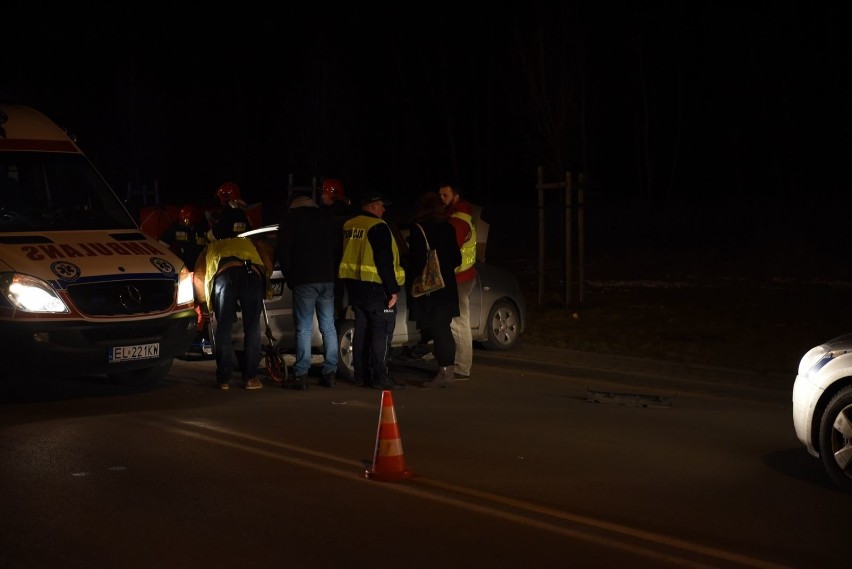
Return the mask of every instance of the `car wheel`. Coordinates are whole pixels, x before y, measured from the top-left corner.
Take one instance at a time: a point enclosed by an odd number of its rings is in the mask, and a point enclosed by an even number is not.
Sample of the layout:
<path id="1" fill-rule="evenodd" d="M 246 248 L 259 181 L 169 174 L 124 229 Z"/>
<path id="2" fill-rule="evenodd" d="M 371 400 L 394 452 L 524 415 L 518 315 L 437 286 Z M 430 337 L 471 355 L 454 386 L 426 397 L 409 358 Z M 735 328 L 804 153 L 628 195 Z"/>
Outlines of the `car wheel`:
<path id="1" fill-rule="evenodd" d="M 510 350 L 520 341 L 520 325 L 517 308 L 511 301 L 503 299 L 495 302 L 491 309 L 486 322 L 486 339 L 481 343 L 484 348 L 490 350 Z"/>
<path id="2" fill-rule="evenodd" d="M 355 324 L 354 320 L 339 320 L 336 324 L 338 343 L 339 361 L 337 371 L 337 375 L 342 379 L 350 382 L 354 381 L 354 367 L 352 361 L 352 343 L 354 335 Z"/>
<path id="3" fill-rule="evenodd" d="M 838 392 L 830 401 L 821 419 L 819 435 L 820 456 L 824 467 L 831 478 L 840 488 L 848 492 L 852 492 L 852 385 Z"/>
<path id="4" fill-rule="evenodd" d="M 131 387 L 145 387 L 153 385 L 162 379 L 168 372 L 174 360 L 170 359 L 168 361 L 151 367 L 124 372 L 113 372 L 106 374 L 111 381 L 120 385 Z"/>

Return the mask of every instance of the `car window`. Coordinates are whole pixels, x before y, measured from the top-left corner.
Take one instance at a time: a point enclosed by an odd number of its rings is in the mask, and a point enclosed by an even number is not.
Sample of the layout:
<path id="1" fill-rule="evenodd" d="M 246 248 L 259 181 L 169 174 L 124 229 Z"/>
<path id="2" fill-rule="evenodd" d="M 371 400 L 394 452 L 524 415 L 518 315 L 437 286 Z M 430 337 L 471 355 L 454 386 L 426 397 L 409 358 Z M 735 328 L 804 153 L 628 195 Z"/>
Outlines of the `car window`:
<path id="1" fill-rule="evenodd" d="M 273 252 L 274 268 L 280 271 L 280 267 L 275 249 L 277 240 L 277 230 L 273 229 L 266 230 L 255 232 L 249 232 L 248 237 L 254 242 L 261 242 L 270 247 Z"/>

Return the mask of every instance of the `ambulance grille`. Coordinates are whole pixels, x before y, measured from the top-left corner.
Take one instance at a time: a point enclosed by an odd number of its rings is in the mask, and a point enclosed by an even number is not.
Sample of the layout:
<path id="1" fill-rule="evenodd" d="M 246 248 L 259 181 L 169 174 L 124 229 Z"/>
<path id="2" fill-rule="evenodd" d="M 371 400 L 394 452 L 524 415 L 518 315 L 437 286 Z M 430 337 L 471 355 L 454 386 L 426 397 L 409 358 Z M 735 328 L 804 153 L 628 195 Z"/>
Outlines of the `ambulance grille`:
<path id="1" fill-rule="evenodd" d="M 68 289 L 69 297 L 79 311 L 86 316 L 108 316 L 137 315 L 163 312 L 171 308 L 175 299 L 176 287 L 174 280 L 133 280 L 129 281 L 102 282 L 70 285 Z"/>

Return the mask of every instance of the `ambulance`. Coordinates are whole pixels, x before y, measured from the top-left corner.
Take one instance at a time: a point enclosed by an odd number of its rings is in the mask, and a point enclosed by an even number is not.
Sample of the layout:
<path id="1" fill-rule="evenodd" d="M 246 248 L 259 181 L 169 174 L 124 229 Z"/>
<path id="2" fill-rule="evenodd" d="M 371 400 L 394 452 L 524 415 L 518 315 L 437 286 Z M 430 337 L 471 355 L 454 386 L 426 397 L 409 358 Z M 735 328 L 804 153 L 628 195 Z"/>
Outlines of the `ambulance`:
<path id="1" fill-rule="evenodd" d="M 149 385 L 166 375 L 175 356 L 185 353 L 196 335 L 191 270 L 158 241 L 143 233 L 123 204 L 66 131 L 38 111 L 26 106 L 0 104 L 0 354 L 0 378 L 67 377 L 107 376 L 112 381 L 128 385 Z"/>

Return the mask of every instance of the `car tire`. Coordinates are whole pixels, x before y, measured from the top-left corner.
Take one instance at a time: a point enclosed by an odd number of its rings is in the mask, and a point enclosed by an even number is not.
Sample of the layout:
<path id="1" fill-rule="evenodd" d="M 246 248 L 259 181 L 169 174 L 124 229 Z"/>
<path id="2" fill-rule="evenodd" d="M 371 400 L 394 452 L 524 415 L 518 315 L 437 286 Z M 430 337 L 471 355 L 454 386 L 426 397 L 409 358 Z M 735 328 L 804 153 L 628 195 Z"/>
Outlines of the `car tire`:
<path id="1" fill-rule="evenodd" d="M 112 372 L 107 374 L 108 378 L 113 382 L 117 384 L 129 387 L 148 387 L 160 381 L 168 372 L 174 360 L 170 358 L 168 361 L 151 367 L 124 372 Z"/>
<path id="2" fill-rule="evenodd" d="M 337 376 L 345 381 L 354 382 L 354 367 L 352 361 L 352 343 L 354 335 L 355 324 L 354 320 L 340 320 L 336 324 L 339 360 L 337 370 Z"/>
<path id="3" fill-rule="evenodd" d="M 845 491 L 852 492 L 852 386 L 847 386 L 839 391 L 830 401 L 821 418 L 819 430 L 819 443 L 821 460 L 825 469 L 832 480 L 836 485 Z"/>
<path id="4" fill-rule="evenodd" d="M 514 348 L 520 340 L 520 325 L 518 309 L 513 302 L 505 299 L 496 301 L 489 312 L 486 322 L 485 339 L 481 343 L 485 349 L 495 351 L 505 351 Z"/>

